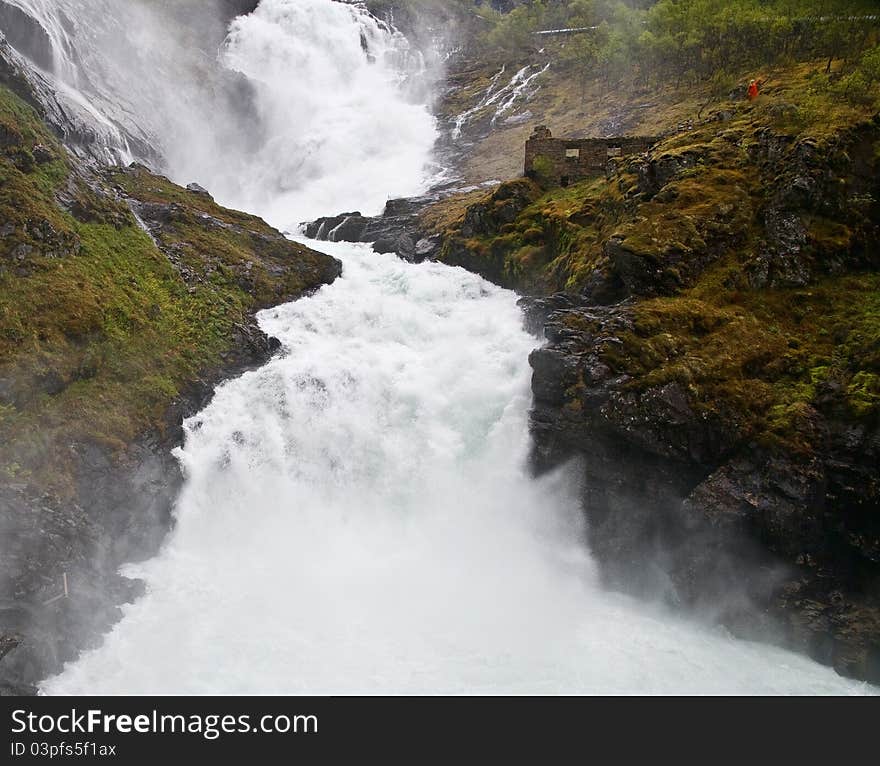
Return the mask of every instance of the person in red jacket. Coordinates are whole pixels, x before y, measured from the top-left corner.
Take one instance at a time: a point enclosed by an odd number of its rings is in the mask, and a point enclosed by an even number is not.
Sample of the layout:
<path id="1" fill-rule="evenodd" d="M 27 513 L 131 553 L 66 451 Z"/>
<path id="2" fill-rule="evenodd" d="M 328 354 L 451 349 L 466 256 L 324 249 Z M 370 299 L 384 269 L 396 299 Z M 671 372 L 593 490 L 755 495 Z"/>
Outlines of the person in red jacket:
<path id="1" fill-rule="evenodd" d="M 758 85 L 756 80 L 751 80 L 751 81 L 748 87 L 748 100 L 753 101 L 758 95 Z"/>

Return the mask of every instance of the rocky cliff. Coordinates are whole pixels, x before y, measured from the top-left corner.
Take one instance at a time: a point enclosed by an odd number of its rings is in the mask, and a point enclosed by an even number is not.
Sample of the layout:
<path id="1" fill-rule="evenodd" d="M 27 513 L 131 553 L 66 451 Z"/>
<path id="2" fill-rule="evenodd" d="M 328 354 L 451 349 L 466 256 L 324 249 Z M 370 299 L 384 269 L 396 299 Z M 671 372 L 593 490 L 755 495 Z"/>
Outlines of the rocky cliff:
<path id="1" fill-rule="evenodd" d="M 457 211 L 435 213 L 427 232 L 443 232 L 441 259 L 533 296 L 523 301 L 530 323 L 548 342 L 532 355 L 534 461 L 538 471 L 578 458 L 592 546 L 608 584 L 693 608 L 741 634 L 795 646 L 848 675 L 880 680 L 880 374 L 880 248 L 880 167 L 880 120 L 869 111 L 830 101 L 814 113 L 804 101 L 804 71 L 768 79 L 765 93 L 755 105 L 736 100 L 720 103 L 696 126 L 661 141 L 647 154 L 610 164 L 605 175 L 562 190 L 524 179 L 503 184 Z"/>
<path id="2" fill-rule="evenodd" d="M 65 126 L 49 124 L 42 104 L 12 61 L 3 61 L 0 76 L 0 532 L 5 542 L 0 574 L 0 692 L 24 693 L 95 639 L 119 617 L 118 604 L 134 596 L 139 585 L 117 576 L 119 564 L 153 555 L 168 529 L 181 474 L 169 451 L 182 440 L 181 419 L 203 407 L 220 381 L 266 361 L 278 346 L 256 326 L 255 311 L 296 298 L 336 279 L 341 267 L 337 260 L 291 242 L 258 218 L 222 208 L 201 188 L 183 189 L 141 167 L 103 169 L 68 152 L 59 138 Z"/>

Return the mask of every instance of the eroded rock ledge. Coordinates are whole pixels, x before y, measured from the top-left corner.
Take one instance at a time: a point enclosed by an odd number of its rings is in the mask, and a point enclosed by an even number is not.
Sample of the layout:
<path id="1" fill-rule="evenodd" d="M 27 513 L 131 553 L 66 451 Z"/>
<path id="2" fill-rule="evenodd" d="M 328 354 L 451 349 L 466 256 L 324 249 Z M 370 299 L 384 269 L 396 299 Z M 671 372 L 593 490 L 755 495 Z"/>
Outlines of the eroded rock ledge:
<path id="1" fill-rule="evenodd" d="M 531 418 L 536 469 L 544 471 L 576 456 L 581 467 L 583 500 L 590 524 L 590 543 L 609 585 L 651 597 L 661 597 L 715 618 L 745 637 L 776 641 L 801 650 L 845 674 L 880 681 L 878 574 L 880 570 L 880 537 L 877 518 L 880 435 L 876 421 L 858 422 L 847 416 L 841 390 L 828 386 L 804 414 L 797 431 L 804 442 L 796 449 L 745 437 L 722 412 L 696 405 L 687 386 L 675 380 L 642 387 L 615 362 L 637 323 L 632 303 L 611 306 L 579 305 L 566 295 L 524 303 L 531 322 L 545 331 L 548 343 L 532 354 L 534 406 Z"/>

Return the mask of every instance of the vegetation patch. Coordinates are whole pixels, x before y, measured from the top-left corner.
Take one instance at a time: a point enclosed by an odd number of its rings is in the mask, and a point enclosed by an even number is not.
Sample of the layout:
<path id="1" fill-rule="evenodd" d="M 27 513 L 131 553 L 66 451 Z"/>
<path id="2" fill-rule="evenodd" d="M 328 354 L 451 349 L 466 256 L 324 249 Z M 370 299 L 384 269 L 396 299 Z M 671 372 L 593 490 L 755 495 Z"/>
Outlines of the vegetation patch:
<path id="1" fill-rule="evenodd" d="M 720 102 L 708 121 L 665 138 L 645 157 L 626 158 L 615 172 L 563 188 L 537 188 L 512 220 L 497 215 L 501 198 L 515 197 L 518 181 L 500 186 L 446 221 L 445 258 L 528 294 L 583 293 L 601 304 L 630 298 L 636 329 L 602 348 L 603 359 L 615 373 L 629 375 L 631 389 L 646 391 L 674 382 L 686 390 L 690 405 L 708 417 L 720 416 L 742 438 L 802 451 L 809 447 L 809 412 L 824 408 L 839 419 L 865 422 L 877 418 L 880 278 L 877 273 L 875 217 L 877 142 L 872 107 L 837 99 L 822 62 L 775 70 L 758 100 Z M 472 226 L 474 218 L 492 223 L 481 228 Z M 798 184 L 809 184 L 809 191 L 799 196 Z M 819 98 L 825 107 L 812 108 Z"/>
<path id="2" fill-rule="evenodd" d="M 336 276 L 335 260 L 288 241 L 258 218 L 220 208 L 209 197 L 184 190 L 142 168 L 114 171 L 110 178 L 116 189 L 76 168 L 35 111 L 5 87 L 0 87 L 0 394 L 0 475 L 19 481 L 33 481 L 62 495 L 72 494 L 72 444 L 92 441 L 121 450 L 141 433 L 162 428 L 171 401 L 208 371 L 219 367 L 234 342 L 236 328 L 250 321 L 254 310 L 297 297 Z M 150 208 L 163 222 L 156 242 L 141 226 L 120 194 Z"/>
<path id="3" fill-rule="evenodd" d="M 674 381 L 686 389 L 691 405 L 709 414 L 723 412 L 743 439 L 759 439 L 770 445 L 806 450 L 814 446 L 805 440 L 802 418 L 809 408 L 829 410 L 836 417 L 851 420 L 877 418 L 880 411 L 877 386 L 880 367 L 880 277 L 875 273 L 824 279 L 806 289 L 747 291 L 720 289 L 713 276 L 680 296 L 642 301 L 634 308 L 635 330 L 622 336 L 623 346 L 606 352 L 606 361 L 615 371 L 632 376 L 631 387 L 647 390 Z"/>

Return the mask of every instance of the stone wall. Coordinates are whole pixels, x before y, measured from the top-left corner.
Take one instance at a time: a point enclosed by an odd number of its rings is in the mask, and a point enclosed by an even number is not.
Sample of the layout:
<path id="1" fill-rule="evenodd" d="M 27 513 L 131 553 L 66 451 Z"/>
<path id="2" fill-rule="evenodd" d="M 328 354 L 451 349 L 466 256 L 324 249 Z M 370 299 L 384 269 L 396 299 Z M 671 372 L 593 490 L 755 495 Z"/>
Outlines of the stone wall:
<path id="1" fill-rule="evenodd" d="M 604 138 L 572 139 L 554 138 L 550 130 L 544 126 L 538 126 L 526 144 L 524 170 L 526 177 L 538 178 L 542 181 L 564 186 L 586 178 L 605 175 L 610 159 L 646 152 L 659 138 L 650 136 L 631 136 Z"/>

